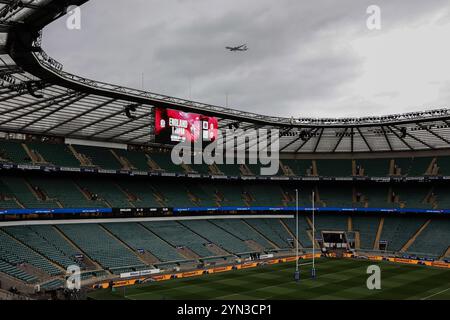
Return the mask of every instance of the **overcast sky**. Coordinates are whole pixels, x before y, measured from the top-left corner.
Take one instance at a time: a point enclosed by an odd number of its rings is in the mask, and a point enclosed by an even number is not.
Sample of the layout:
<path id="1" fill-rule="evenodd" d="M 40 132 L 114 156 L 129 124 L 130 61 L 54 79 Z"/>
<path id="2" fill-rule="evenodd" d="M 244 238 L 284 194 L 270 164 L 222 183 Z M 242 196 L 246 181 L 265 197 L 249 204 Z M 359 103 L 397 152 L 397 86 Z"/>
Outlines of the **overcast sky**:
<path id="1" fill-rule="evenodd" d="M 141 89 L 143 72 L 145 90 L 225 106 L 227 93 L 229 107 L 270 115 L 289 116 L 340 117 L 388 114 L 446 107 L 450 107 L 450 0 L 307 0 L 91 0 L 81 8 L 81 30 L 67 30 L 64 17 L 48 27 L 44 33 L 44 50 L 63 64 L 66 71 L 97 80 Z M 368 30 L 366 8 L 374 3 L 381 8 L 381 30 Z M 250 51 L 232 53 L 223 47 L 247 43 Z"/>

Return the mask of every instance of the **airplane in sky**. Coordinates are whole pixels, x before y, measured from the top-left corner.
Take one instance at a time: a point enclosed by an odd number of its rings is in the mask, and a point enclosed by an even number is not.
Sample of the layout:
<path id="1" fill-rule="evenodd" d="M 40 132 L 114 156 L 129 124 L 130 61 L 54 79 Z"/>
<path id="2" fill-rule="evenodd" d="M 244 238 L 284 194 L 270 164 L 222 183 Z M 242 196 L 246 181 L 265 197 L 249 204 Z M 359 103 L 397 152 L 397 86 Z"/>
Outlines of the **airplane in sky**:
<path id="1" fill-rule="evenodd" d="M 240 51 L 247 51 L 248 49 L 247 45 L 245 44 L 242 45 L 234 47 L 227 47 L 225 48 L 233 52 Z"/>

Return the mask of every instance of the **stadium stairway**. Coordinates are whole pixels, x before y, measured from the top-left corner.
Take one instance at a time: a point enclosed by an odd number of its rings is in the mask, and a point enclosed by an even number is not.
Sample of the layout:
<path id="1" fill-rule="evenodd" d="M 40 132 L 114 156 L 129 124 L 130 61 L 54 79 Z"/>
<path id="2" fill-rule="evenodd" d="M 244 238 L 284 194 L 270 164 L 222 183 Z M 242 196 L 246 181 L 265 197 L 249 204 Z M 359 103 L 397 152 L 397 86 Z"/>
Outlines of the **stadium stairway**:
<path id="1" fill-rule="evenodd" d="M 431 220 L 427 220 L 417 231 L 407 242 L 400 250 L 400 252 L 406 252 L 413 244 L 420 235 L 427 227 L 431 222 Z"/>
<path id="2" fill-rule="evenodd" d="M 69 225 L 58 225 L 58 229 L 61 231 L 81 248 L 85 254 L 93 260 L 98 262 L 104 269 L 117 274 L 118 273 L 132 271 L 134 268 L 146 266 L 137 256 L 134 252 L 130 252 L 129 248 L 125 246 L 108 232 L 107 232 L 97 224 L 71 224 Z"/>
<path id="3" fill-rule="evenodd" d="M 379 250 L 379 243 L 383 229 L 385 218 L 381 216 L 378 228 L 375 239 L 374 247 L 372 248 L 375 250 Z"/>
<path id="4" fill-rule="evenodd" d="M 12 236 L 3 230 L 0 230 L 0 257 L 7 262 L 14 265 L 18 265 L 25 263 L 29 265 L 28 269 L 30 274 L 34 274 L 43 278 L 59 275 L 63 273 L 63 269 L 55 263 L 49 260 L 36 251 L 31 247 Z"/>
<path id="5" fill-rule="evenodd" d="M 229 254 L 231 253 L 238 254 L 247 253 L 252 252 L 252 249 L 244 242 L 227 232 L 214 225 L 208 221 L 198 220 L 186 220 L 178 222 L 186 227 L 200 236 L 206 239 L 211 243 L 213 243 L 218 246 L 224 250 Z"/>
<path id="6" fill-rule="evenodd" d="M 286 223 L 283 219 L 279 219 L 279 221 L 283 227 L 284 227 L 286 231 L 290 236 L 293 240 L 293 244 L 295 248 L 296 244 L 297 241 L 299 249 L 303 249 L 303 246 L 301 242 L 297 239 L 295 235 L 290 229 Z"/>
<path id="7" fill-rule="evenodd" d="M 362 216 L 355 215 L 352 217 L 353 229 L 355 233 L 355 248 L 365 250 L 373 250 L 375 244 L 376 234 L 378 230 L 380 221 L 380 217 L 374 216 Z"/>
<path id="8" fill-rule="evenodd" d="M 444 254 L 440 259 L 441 261 L 445 259 L 446 258 L 450 258 L 450 245 Z"/>
<path id="9" fill-rule="evenodd" d="M 172 245 L 148 228 L 146 223 L 137 223 L 129 222 L 131 223 L 111 224 L 104 224 L 103 227 L 107 229 L 112 234 L 122 242 L 136 254 L 140 250 L 146 251 L 161 262 L 171 262 L 184 260 L 182 256 L 177 253 L 176 249 Z"/>
<path id="10" fill-rule="evenodd" d="M 240 220 L 230 219 L 222 219 L 220 220 L 209 220 L 209 221 L 225 231 L 231 234 L 245 242 L 251 248 L 256 251 L 262 251 L 266 250 L 279 249 L 275 244 L 253 227 L 245 220 L 239 219 Z"/>
<path id="11" fill-rule="evenodd" d="M 209 257 L 215 255 L 215 252 L 210 251 L 205 245 L 208 241 L 197 234 L 188 229 L 181 224 L 175 221 L 155 221 L 153 222 L 146 222 L 140 223 L 145 227 L 162 239 L 175 248 L 187 248 L 194 253 L 200 257 Z"/>

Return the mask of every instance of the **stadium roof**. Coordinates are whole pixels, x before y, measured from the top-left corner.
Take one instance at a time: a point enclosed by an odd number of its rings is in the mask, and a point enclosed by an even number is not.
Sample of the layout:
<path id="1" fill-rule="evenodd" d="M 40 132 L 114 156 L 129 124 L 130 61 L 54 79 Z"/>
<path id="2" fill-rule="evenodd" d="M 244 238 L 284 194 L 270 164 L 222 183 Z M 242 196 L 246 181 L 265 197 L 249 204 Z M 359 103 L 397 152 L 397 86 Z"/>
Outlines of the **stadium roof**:
<path id="1" fill-rule="evenodd" d="M 66 72 L 58 61 L 48 56 L 41 47 L 41 32 L 44 27 L 65 14 L 69 6 L 83 4 L 89 0 L 0 0 L 0 131 L 60 136 L 83 139 L 133 144 L 153 144 L 153 107 L 168 107 L 184 111 L 200 113 L 218 117 L 221 129 L 238 124 L 240 129 L 253 128 L 277 128 L 281 131 L 280 145 L 281 151 L 293 153 L 403 151 L 446 149 L 450 147 L 450 109 L 445 109 L 392 115 L 380 117 L 311 119 L 306 118 L 298 119 L 263 115 L 191 101 L 90 80 Z M 138 106 L 133 119 L 127 118 L 124 109 L 132 104 Z"/>

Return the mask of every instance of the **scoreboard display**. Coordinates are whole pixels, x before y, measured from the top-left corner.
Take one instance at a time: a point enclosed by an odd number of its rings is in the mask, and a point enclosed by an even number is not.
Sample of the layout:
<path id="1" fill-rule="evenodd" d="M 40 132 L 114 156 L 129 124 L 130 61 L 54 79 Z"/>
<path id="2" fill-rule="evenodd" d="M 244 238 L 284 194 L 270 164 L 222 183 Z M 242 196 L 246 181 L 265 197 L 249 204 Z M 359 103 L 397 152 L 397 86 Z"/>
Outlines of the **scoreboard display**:
<path id="1" fill-rule="evenodd" d="M 155 108 L 155 142 L 165 144 L 177 144 L 181 142 L 191 142 L 189 143 L 201 142 L 208 143 L 213 142 L 217 139 L 218 129 L 218 122 L 217 118 L 192 113 L 188 113 L 176 110 L 163 108 Z"/>

